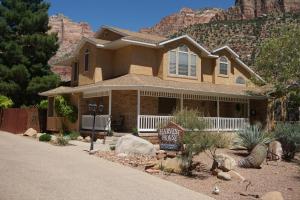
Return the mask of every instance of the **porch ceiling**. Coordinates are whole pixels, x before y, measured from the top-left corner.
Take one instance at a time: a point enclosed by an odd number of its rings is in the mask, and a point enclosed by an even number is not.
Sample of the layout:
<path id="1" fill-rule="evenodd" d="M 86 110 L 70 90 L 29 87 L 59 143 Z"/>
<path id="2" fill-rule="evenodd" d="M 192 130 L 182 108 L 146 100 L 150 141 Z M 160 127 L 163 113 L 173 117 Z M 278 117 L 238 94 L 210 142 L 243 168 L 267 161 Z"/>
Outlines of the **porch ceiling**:
<path id="1" fill-rule="evenodd" d="M 246 88 L 242 86 L 228 85 L 224 85 L 208 83 L 193 83 L 181 82 L 175 81 L 163 80 L 158 77 L 149 76 L 143 75 L 132 74 L 128 74 L 116 78 L 103 81 L 93 84 L 75 87 L 60 87 L 55 89 L 40 93 L 40 95 L 45 96 L 51 96 L 59 94 L 70 93 L 87 93 L 103 91 L 114 90 L 140 90 L 149 91 L 168 92 L 184 94 L 195 94 L 211 96 L 236 97 L 240 97 L 257 99 L 266 98 L 260 94 L 260 88 L 256 87 Z"/>

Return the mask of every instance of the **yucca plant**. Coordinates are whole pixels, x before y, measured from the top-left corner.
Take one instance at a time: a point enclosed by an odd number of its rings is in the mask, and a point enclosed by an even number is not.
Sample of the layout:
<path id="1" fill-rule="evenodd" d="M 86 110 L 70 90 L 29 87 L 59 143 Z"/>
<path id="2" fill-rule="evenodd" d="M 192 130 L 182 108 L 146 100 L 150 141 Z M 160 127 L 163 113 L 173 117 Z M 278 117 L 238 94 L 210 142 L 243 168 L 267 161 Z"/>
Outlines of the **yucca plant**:
<path id="1" fill-rule="evenodd" d="M 272 139 L 271 135 L 269 135 L 261 130 L 262 129 L 255 125 L 248 127 L 238 132 L 237 135 L 238 136 L 235 142 L 235 145 L 238 145 L 244 147 L 250 152 L 251 152 L 254 147 L 258 144 L 267 144 L 271 142 L 272 140 Z"/>

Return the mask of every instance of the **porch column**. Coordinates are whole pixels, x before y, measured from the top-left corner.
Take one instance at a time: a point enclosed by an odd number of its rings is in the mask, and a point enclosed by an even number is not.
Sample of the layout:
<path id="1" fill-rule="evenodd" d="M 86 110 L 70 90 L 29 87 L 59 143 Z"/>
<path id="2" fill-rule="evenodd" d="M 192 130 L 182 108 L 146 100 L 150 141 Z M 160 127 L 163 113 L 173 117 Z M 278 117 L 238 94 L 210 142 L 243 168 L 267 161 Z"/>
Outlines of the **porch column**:
<path id="1" fill-rule="evenodd" d="M 108 120 L 110 120 L 109 123 L 109 127 L 108 127 L 110 131 L 111 129 L 111 120 L 112 116 L 111 118 L 112 111 L 111 113 L 112 108 L 111 110 L 112 106 L 112 92 L 113 91 L 109 90 L 109 103 L 108 114 L 110 119 Z"/>
<path id="2" fill-rule="evenodd" d="M 140 111 L 140 90 L 138 90 L 137 93 L 137 130 L 139 134 L 140 121 L 139 119 Z"/>
<path id="3" fill-rule="evenodd" d="M 219 97 L 217 97 L 217 130 L 219 133 L 220 125 L 220 116 L 219 103 Z"/>
<path id="4" fill-rule="evenodd" d="M 182 112 L 183 108 L 183 94 L 181 94 L 180 99 L 180 109 Z"/>

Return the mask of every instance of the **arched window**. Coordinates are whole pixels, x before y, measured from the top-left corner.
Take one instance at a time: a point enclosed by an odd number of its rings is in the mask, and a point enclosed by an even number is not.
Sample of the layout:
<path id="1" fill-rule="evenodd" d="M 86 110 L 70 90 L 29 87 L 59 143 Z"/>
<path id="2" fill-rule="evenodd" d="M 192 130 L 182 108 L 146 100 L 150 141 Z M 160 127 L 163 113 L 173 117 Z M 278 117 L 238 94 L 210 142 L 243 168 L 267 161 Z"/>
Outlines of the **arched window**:
<path id="1" fill-rule="evenodd" d="M 90 50 L 86 49 L 84 55 L 84 67 L 85 71 L 88 71 L 89 69 L 89 51 Z"/>
<path id="2" fill-rule="evenodd" d="M 239 75 L 236 79 L 236 84 L 246 84 L 246 82 L 244 78 L 240 76 Z"/>
<path id="3" fill-rule="evenodd" d="M 219 63 L 219 74 L 224 75 L 228 75 L 228 65 L 229 67 L 228 59 L 226 57 L 222 56 L 221 58 L 220 56 Z"/>
<path id="4" fill-rule="evenodd" d="M 170 51 L 169 54 L 169 74 L 171 75 L 188 76 L 195 77 L 196 75 L 196 58 L 197 58 L 196 54 L 191 51 L 186 45 L 183 45 L 179 47 Z"/>

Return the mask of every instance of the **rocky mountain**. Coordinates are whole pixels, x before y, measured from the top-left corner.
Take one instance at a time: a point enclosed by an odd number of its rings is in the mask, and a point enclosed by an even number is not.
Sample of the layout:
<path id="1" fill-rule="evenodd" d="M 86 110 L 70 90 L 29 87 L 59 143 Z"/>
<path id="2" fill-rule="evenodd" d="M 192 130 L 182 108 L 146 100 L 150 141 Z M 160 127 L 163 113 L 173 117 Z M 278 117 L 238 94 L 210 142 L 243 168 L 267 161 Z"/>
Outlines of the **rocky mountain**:
<path id="1" fill-rule="evenodd" d="M 182 8 L 179 13 L 176 13 L 165 17 L 158 23 L 152 27 L 148 28 L 142 28 L 139 32 L 145 33 L 156 34 L 166 36 L 172 35 L 181 29 L 194 24 L 207 23 L 211 21 L 217 14 L 222 15 L 222 10 L 217 8 L 207 9 L 197 10 L 193 10 L 189 8 Z"/>
<path id="2" fill-rule="evenodd" d="M 267 39 L 277 34 L 279 29 L 288 26 L 296 26 L 300 28 L 300 13 L 291 14 L 271 15 L 261 17 L 253 19 L 244 20 L 240 20 L 214 21 L 209 23 L 192 25 L 186 28 L 182 29 L 172 36 L 177 36 L 187 34 L 194 38 L 199 43 L 211 50 L 215 49 L 221 46 L 228 45 L 241 56 L 241 58 L 244 62 L 250 66 L 254 66 L 254 61 L 258 53 L 259 46 Z"/>
<path id="3" fill-rule="evenodd" d="M 61 14 L 50 16 L 49 21 L 49 25 L 51 28 L 49 33 L 57 33 L 59 40 L 60 45 L 58 50 L 55 56 L 54 56 L 48 61 L 51 66 L 51 70 L 60 76 L 62 81 L 66 82 L 70 81 L 71 77 L 71 66 L 60 66 L 55 64 L 59 60 L 63 58 L 68 56 L 74 49 L 76 45 L 80 40 L 83 36 L 88 37 L 93 36 L 94 33 L 88 23 L 80 22 L 75 22 Z"/>
<path id="4" fill-rule="evenodd" d="M 186 27 L 191 26 L 189 25 L 208 23 L 214 21 L 239 20 L 246 20 L 268 15 L 291 13 L 296 13 L 300 12 L 300 0 L 236 0 L 235 5 L 226 10 L 218 9 L 217 8 L 197 10 L 193 10 L 189 8 L 184 8 L 178 13 L 173 14 L 164 18 L 158 23 L 152 27 L 148 28 L 142 28 L 140 32 L 157 34 L 165 36 L 169 36 Z"/>

